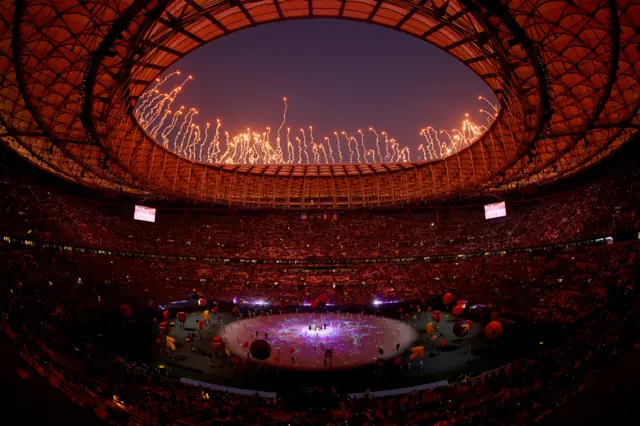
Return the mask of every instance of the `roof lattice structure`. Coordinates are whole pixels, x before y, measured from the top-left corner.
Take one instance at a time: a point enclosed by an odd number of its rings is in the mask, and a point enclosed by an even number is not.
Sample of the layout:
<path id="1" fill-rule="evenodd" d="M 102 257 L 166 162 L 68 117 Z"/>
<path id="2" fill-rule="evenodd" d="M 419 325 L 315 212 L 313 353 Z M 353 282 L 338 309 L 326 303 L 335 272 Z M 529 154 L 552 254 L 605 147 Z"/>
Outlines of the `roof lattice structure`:
<path id="1" fill-rule="evenodd" d="M 549 182 L 578 172 L 603 159 L 634 136 L 640 127 L 640 4 L 633 0 L 594 0 L 581 2 L 550 0 L 84 0 L 18 0 L 0 3 L 0 140 L 38 166 L 64 178 L 98 188 L 120 189 L 131 193 L 236 205 L 292 208 L 310 206 L 344 208 L 393 204 L 448 197 L 456 194 L 511 190 L 518 185 Z M 364 21 L 397 29 L 436 45 L 469 66 L 497 94 L 502 110 L 489 130 L 475 144 L 441 161 L 381 164 L 301 165 L 228 165 L 191 162 L 156 143 L 143 130 L 132 115 L 135 101 L 163 70 L 194 49 L 230 33 L 267 22 L 304 18 L 337 18 Z"/>

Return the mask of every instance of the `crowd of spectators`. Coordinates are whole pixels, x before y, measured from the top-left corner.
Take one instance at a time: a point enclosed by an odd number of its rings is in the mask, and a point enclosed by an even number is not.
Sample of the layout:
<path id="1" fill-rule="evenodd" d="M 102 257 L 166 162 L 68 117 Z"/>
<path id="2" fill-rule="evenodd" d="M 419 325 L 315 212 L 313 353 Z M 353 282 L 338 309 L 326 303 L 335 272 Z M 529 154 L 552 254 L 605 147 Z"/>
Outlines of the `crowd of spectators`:
<path id="1" fill-rule="evenodd" d="M 220 215 L 193 211 L 178 214 L 159 213 L 156 224 L 133 221 L 133 207 L 80 199 L 6 171 L 0 181 L 0 231 L 2 235 L 100 249 L 102 253 L 81 253 L 0 243 L 3 324 L 20 347 L 23 358 L 59 389 L 113 423 L 158 424 L 383 424 L 387 423 L 506 424 L 534 422 L 581 390 L 585 381 L 615 356 L 618 339 L 626 323 L 637 320 L 625 297 L 635 289 L 640 251 L 637 242 L 599 246 L 452 259 L 447 262 L 403 262 L 400 258 L 471 252 L 482 252 L 551 244 L 639 230 L 639 169 L 630 168 L 491 222 L 473 214 L 463 220 L 438 221 L 427 215 L 356 213 Z M 84 317 L 125 302 L 146 307 L 149 300 L 166 303 L 195 292 L 215 301 L 259 302 L 275 305 L 300 305 L 326 294 L 335 305 L 371 305 L 375 301 L 407 302 L 440 296 L 450 290 L 458 299 L 494 307 L 506 318 L 563 325 L 567 344 L 550 348 L 491 373 L 441 388 L 396 397 L 351 399 L 328 390 L 318 393 L 310 389 L 311 399 L 328 402 L 311 411 L 283 398 L 274 400 L 212 392 L 182 384 L 156 368 L 130 363 L 108 352 L 93 350 L 78 336 L 62 332 L 56 323 L 64 318 L 81 323 Z M 167 259 L 109 254 L 110 250 L 192 257 Z M 205 258 L 269 259 L 263 263 L 212 263 Z M 303 259 L 298 265 L 277 262 L 287 259 Z M 349 259 L 377 259 L 371 263 L 345 261 Z"/>
<path id="2" fill-rule="evenodd" d="M 110 205 L 73 197 L 53 188 L 36 184 L 9 172 L 0 183 L 0 189 L 4 196 L 0 201 L 0 231 L 5 235 L 27 237 L 35 240 L 59 242 L 66 244 L 116 250 L 203 257 L 276 259 L 405 257 L 449 253 L 472 252 L 541 245 L 602 236 L 640 228 L 640 218 L 636 215 L 640 202 L 640 169 L 633 168 L 543 201 L 505 218 L 487 221 L 481 214 L 461 215 L 459 220 L 436 220 L 429 214 L 389 215 L 361 212 L 302 214 L 295 213 L 222 215 L 197 211 L 181 214 L 159 211 L 155 224 L 133 220 L 133 205 Z"/>
<path id="3" fill-rule="evenodd" d="M 406 302 L 433 298 L 451 290 L 462 300 L 498 307 L 506 314 L 536 322 L 571 322 L 597 308 L 604 297 L 604 288 L 619 279 L 628 279 L 631 270 L 623 265 L 637 262 L 636 242 L 596 246 L 569 251 L 527 252 L 510 255 L 473 258 L 439 263 L 409 263 L 387 262 L 345 265 L 338 267 L 294 267 L 275 264 L 213 265 L 194 260 L 163 260 L 51 251 L 46 249 L 12 248 L 0 254 L 0 263 L 12 285 L 28 282 L 32 285 L 39 283 L 43 289 L 91 288 L 95 295 L 119 297 L 123 300 L 135 298 L 141 306 L 151 299 L 163 304 L 183 299 L 189 294 L 197 293 L 215 301 L 265 304 L 273 306 L 299 306 L 318 299 L 321 294 L 327 295 L 330 303 L 336 305 L 371 305 L 375 302 Z M 600 268 L 603 263 L 609 264 L 611 268 Z"/>
<path id="4" fill-rule="evenodd" d="M 430 423 L 453 424 L 519 424 L 533 422 L 543 417 L 581 390 L 593 375 L 615 359 L 618 340 L 625 324 L 637 320 L 630 308 L 639 265 L 637 244 L 618 244 L 601 247 L 594 251 L 552 254 L 522 263 L 522 258 L 491 258 L 496 264 L 475 265 L 468 270 L 481 274 L 488 269 L 501 270 L 493 282 L 476 285 L 482 279 L 462 280 L 460 286 L 454 287 L 457 278 L 451 277 L 446 281 L 461 297 L 472 293 L 479 301 L 492 300 L 500 302 L 502 314 L 564 322 L 565 336 L 563 343 L 494 371 L 444 387 L 392 397 L 353 399 L 326 389 L 319 393 L 311 391 L 310 399 L 323 401 L 314 410 L 281 397 L 275 400 L 216 392 L 183 384 L 159 369 L 126 361 L 107 352 L 94 351 L 75 336 L 62 333 L 52 315 L 62 302 L 75 309 L 69 313 L 74 319 L 101 303 L 119 303 L 113 294 L 98 295 L 106 284 L 94 285 L 89 278 L 63 278 L 51 284 L 47 275 L 85 263 L 76 258 L 61 260 L 49 253 L 47 257 L 58 260 L 48 263 L 37 253 L 22 252 L 3 256 L 14 280 L 3 320 L 12 329 L 24 357 L 53 384 L 78 402 L 91 408 L 100 416 L 116 424 L 238 424 L 407 424 Z M 518 286 L 509 278 L 509 274 L 518 270 L 530 279 Z M 466 267 L 460 262 L 440 265 L 445 268 Z M 124 287 L 124 294 L 137 290 Z M 571 264 L 575 268 L 565 273 Z"/>

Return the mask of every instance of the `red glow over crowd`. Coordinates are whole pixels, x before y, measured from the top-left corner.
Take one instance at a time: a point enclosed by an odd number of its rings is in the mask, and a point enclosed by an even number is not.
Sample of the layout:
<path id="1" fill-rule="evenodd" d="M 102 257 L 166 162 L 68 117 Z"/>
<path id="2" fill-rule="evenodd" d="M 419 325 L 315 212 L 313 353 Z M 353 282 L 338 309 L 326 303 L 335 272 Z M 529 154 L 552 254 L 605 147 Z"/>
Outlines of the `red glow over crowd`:
<path id="1" fill-rule="evenodd" d="M 564 248 L 512 252 L 508 249 L 557 244 L 640 230 L 638 169 L 610 176 L 556 197 L 547 197 L 498 220 L 486 221 L 474 211 L 461 210 L 445 220 L 430 213 L 389 215 L 371 212 L 295 214 L 216 215 L 193 211 L 180 215 L 159 213 L 157 224 L 133 221 L 133 205 L 116 206 L 71 196 L 56 188 L 9 173 L 3 174 L 0 218 L 3 237 L 97 249 L 101 253 L 51 249 L 27 243 L 1 242 L 0 266 L 7 272 L 2 279 L 3 323 L 26 360 L 51 383 L 113 424 L 258 424 L 519 424 L 536 422 L 581 391 L 587 381 L 615 358 L 626 326 L 638 319 L 633 307 L 640 256 L 637 240 L 582 247 L 569 244 Z M 447 290 L 460 299 L 489 306 L 513 320 L 561 327 L 567 342 L 518 359 L 495 371 L 451 383 L 443 387 L 391 397 L 352 399 L 333 389 L 300 389 L 309 399 L 322 402 L 312 410 L 298 399 L 278 398 L 274 400 L 210 391 L 204 398 L 202 389 L 185 385 L 161 369 L 120 359 L 107 351 L 93 351 L 80 336 L 61 332 L 67 322 L 80 323 L 97 309 L 112 309 L 127 301 L 138 311 L 135 301 L 167 303 L 194 293 L 219 302 L 259 300 L 277 306 L 297 306 L 326 294 L 332 304 L 348 307 L 370 306 L 375 299 L 407 303 L 441 296 Z M 489 256 L 456 256 L 431 262 L 409 257 L 503 251 Z M 213 262 L 209 259 L 258 259 L 262 262 Z M 81 362 L 67 363 L 68 354 L 81 350 Z M 138 256 L 109 253 L 114 250 L 134 253 Z M 177 256 L 165 260 L 152 254 Z M 295 259 L 298 263 L 278 261 Z"/>

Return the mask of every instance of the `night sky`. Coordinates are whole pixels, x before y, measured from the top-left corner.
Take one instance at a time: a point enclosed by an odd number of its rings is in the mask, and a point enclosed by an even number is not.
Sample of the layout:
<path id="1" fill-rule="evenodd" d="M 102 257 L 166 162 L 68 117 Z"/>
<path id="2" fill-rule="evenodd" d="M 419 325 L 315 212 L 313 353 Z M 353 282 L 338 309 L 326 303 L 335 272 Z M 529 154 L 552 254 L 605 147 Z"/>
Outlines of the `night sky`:
<path id="1" fill-rule="evenodd" d="M 371 127 L 384 131 L 417 154 L 417 146 L 425 140 L 419 136 L 420 129 L 428 125 L 449 130 L 460 125 L 465 113 L 470 113 L 474 122 L 486 123 L 486 116 L 477 111 L 487 105 L 477 99 L 480 94 L 495 101 L 493 94 L 479 77 L 450 55 L 427 43 L 404 33 L 371 24 L 329 19 L 289 21 L 264 25 L 240 31 L 208 44 L 183 58 L 166 71 L 165 75 L 177 69 L 194 77 L 174 104 L 197 108 L 200 112 L 197 120 L 200 124 L 220 118 L 226 131 L 233 135 L 245 131 L 247 127 L 260 132 L 268 125 L 275 131 L 281 122 L 283 107 L 282 96 L 288 97 L 287 126 L 292 127 L 292 134 L 312 124 L 315 139 L 320 140 L 344 129 L 355 136 L 358 128 L 364 130 L 367 142 L 373 142 L 373 135 L 366 130 Z"/>

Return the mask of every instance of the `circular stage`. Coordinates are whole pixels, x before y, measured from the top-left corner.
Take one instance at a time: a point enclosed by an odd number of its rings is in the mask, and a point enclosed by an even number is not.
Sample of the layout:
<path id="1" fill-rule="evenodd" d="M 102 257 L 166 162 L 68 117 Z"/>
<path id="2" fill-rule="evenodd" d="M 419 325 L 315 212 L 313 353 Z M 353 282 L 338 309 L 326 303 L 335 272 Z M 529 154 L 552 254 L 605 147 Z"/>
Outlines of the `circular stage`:
<path id="1" fill-rule="evenodd" d="M 222 336 L 228 349 L 236 356 L 246 358 L 253 340 L 264 339 L 271 345 L 271 355 L 264 363 L 286 369 L 316 370 L 328 368 L 351 368 L 373 363 L 380 358 L 388 359 L 401 354 L 417 337 L 415 330 L 407 324 L 393 319 L 377 316 L 343 313 L 305 313 L 301 314 L 267 315 L 234 322 L 224 327 Z"/>

